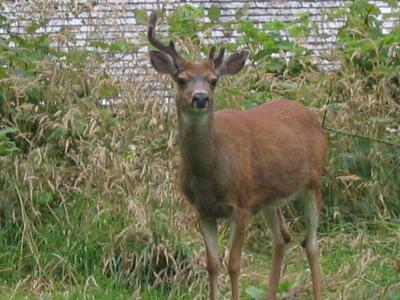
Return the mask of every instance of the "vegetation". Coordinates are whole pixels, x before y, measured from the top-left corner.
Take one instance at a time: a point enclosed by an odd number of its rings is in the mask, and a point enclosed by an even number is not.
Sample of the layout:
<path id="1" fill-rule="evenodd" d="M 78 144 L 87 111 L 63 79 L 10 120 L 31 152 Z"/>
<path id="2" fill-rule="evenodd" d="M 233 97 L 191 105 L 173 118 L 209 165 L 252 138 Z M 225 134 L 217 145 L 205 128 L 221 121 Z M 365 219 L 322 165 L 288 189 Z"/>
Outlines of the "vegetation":
<path id="1" fill-rule="evenodd" d="M 137 47 L 120 39 L 110 45 L 98 41 L 91 44 L 102 51 L 92 52 L 82 49 L 64 50 L 52 47 L 53 37 L 37 31 L 44 23 L 33 23 L 26 35 L 11 35 L 0 42 L 0 299 L 203 299 L 208 287 L 202 241 L 195 227 L 193 211 L 181 197 L 175 180 L 178 161 L 176 145 L 176 123 L 173 105 L 161 104 L 161 97 L 146 90 L 146 84 L 155 74 L 122 82 L 101 68 L 103 51 L 124 52 Z M 320 118 L 330 141 L 330 153 L 323 181 L 324 205 L 320 228 L 321 260 L 325 280 L 324 299 L 400 299 L 400 216 L 398 208 L 400 189 L 400 28 L 399 21 L 391 33 L 383 35 L 377 7 L 361 0 L 330 13 L 330 17 L 347 20 L 338 35 L 337 49 L 325 59 L 337 63 L 338 70 L 328 73 L 313 66 L 311 53 L 301 45 L 302 39 L 319 28 L 304 15 L 289 23 L 278 22 L 266 23 L 261 30 L 246 19 L 246 8 L 238 10 L 236 23 L 220 22 L 218 7 L 207 10 L 184 5 L 168 18 L 171 34 L 178 39 L 187 57 L 195 58 L 197 48 L 205 55 L 209 49 L 198 32 L 209 35 L 213 25 L 239 31 L 242 35 L 235 45 L 226 45 L 231 50 L 240 47 L 249 48 L 251 65 L 235 77 L 223 79 L 218 88 L 216 103 L 218 107 L 248 108 L 279 97 L 296 99 L 311 108 Z M 271 253 L 271 244 L 263 213 L 254 216 L 245 248 L 241 283 L 243 299 L 263 299 Z M 287 253 L 279 294 L 286 299 L 310 299 L 311 288 L 306 262 L 300 244 L 304 230 L 300 205 L 292 204 L 285 212 L 295 239 Z M 221 255 L 226 261 L 229 226 L 222 221 Z M 220 288 L 223 298 L 229 298 L 228 276 L 223 268 L 220 279 Z M 8 20 L 0 15 L 0 27 L 7 28 Z M 157 77 L 165 86 L 169 86 L 169 78 Z M 208 16 L 212 24 L 201 23 L 202 16 Z M 104 99 L 115 99 L 110 105 L 103 106 Z M 143 22 L 143 12 L 137 10 L 137 18 Z M 398 9 L 396 0 L 388 2 Z"/>

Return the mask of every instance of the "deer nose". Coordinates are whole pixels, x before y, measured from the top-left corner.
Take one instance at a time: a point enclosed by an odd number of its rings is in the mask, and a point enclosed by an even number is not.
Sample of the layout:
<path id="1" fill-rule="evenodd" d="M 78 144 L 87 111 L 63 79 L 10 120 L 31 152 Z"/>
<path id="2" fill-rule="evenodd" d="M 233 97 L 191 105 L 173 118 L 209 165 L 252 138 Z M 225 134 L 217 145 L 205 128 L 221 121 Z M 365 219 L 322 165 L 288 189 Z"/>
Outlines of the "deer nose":
<path id="1" fill-rule="evenodd" d="M 207 93 L 203 92 L 197 92 L 193 94 L 192 99 L 192 104 L 195 109 L 204 109 L 208 106 L 209 98 Z"/>

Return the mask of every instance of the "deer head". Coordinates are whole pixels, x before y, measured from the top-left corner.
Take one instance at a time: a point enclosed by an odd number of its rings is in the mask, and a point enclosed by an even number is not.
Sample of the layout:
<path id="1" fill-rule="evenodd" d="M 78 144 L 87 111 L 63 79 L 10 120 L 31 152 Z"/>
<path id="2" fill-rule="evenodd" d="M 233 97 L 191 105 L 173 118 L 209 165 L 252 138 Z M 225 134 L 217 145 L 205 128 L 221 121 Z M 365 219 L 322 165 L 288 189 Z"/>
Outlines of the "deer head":
<path id="1" fill-rule="evenodd" d="M 148 39 L 151 44 L 161 51 L 150 50 L 150 58 L 152 66 L 160 73 L 165 74 L 169 74 L 176 83 L 177 89 L 177 103 L 178 113 L 193 114 L 211 112 L 213 108 L 214 98 L 214 93 L 219 77 L 225 75 L 233 75 L 239 72 L 244 65 L 248 55 L 247 51 L 236 52 L 232 54 L 224 60 L 225 49 L 222 46 L 217 57 L 214 57 L 216 49 L 215 46 L 211 48 L 208 58 L 201 62 L 193 62 L 186 60 L 177 52 L 173 41 L 170 41 L 169 45 L 164 44 L 155 38 L 155 29 L 157 17 L 154 11 L 152 12 L 149 19 L 148 32 Z"/>

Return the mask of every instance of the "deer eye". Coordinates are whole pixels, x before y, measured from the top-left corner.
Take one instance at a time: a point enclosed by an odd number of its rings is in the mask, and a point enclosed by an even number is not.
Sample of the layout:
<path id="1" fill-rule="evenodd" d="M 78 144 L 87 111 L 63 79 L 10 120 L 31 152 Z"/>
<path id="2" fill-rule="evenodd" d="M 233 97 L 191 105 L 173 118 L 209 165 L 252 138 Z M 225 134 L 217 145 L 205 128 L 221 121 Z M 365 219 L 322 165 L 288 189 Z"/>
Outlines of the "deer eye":
<path id="1" fill-rule="evenodd" d="M 211 86 L 214 87 L 216 86 L 218 79 L 216 78 L 210 78 L 209 81 Z"/>
<path id="2" fill-rule="evenodd" d="M 178 77 L 177 80 L 178 85 L 181 86 L 185 86 L 188 82 L 189 81 L 188 78 L 182 77 Z"/>

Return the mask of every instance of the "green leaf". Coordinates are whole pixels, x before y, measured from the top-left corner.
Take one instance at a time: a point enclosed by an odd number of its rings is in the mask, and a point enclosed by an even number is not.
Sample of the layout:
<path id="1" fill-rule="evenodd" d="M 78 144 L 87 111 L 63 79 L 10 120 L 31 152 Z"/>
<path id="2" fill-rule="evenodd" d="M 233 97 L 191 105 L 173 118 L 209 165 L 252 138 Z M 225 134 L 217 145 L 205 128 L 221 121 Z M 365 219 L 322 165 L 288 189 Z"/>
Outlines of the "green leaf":
<path id="1" fill-rule="evenodd" d="M 289 281 L 285 281 L 281 283 L 280 283 L 278 288 L 278 292 L 288 292 L 290 288 L 291 285 Z"/>
<path id="2" fill-rule="evenodd" d="M 6 127 L 0 130 L 0 136 L 5 135 L 10 133 L 14 133 L 17 132 L 17 129 L 12 127 Z"/>
<path id="3" fill-rule="evenodd" d="M 353 144 L 353 148 L 357 151 L 362 153 L 367 154 L 370 152 L 372 145 L 371 140 L 364 138 L 360 138 Z"/>
<path id="4" fill-rule="evenodd" d="M 342 108 L 335 103 L 329 103 L 327 106 L 327 111 L 331 113 L 338 113 L 343 110 L 342 109 Z"/>
<path id="5" fill-rule="evenodd" d="M 247 13 L 249 6 L 250 5 L 246 4 L 244 5 L 235 12 L 235 16 L 236 20 L 240 20 L 243 16 L 247 15 Z"/>
<path id="6" fill-rule="evenodd" d="M 18 150 L 18 147 L 17 149 L 14 142 L 5 141 L 7 142 L 1 141 L 0 142 L 0 156 L 5 156 L 10 155 L 14 154 L 12 153 Z"/>
<path id="7" fill-rule="evenodd" d="M 110 50 L 117 52 L 124 52 L 125 50 L 125 40 L 124 40 L 120 38 L 118 39 L 110 45 Z"/>
<path id="8" fill-rule="evenodd" d="M 2 25 L 5 25 L 7 21 L 7 19 L 4 15 L 0 15 L 0 27 L 2 27 Z"/>
<path id="9" fill-rule="evenodd" d="M 294 45 L 293 44 L 292 42 L 288 41 L 284 41 L 286 40 L 277 42 L 276 47 L 277 47 L 281 50 L 286 51 L 290 51 L 292 50 Z"/>
<path id="10" fill-rule="evenodd" d="M 135 44 L 127 41 L 123 38 L 117 38 L 113 43 L 109 44 L 103 41 L 91 41 L 90 44 L 91 46 L 96 47 L 100 49 L 107 50 L 114 52 L 132 52 L 138 50 L 139 47 Z"/>
<path id="11" fill-rule="evenodd" d="M 234 23 L 230 22 L 221 22 L 220 25 L 227 31 L 228 31 L 232 30 Z"/>
<path id="12" fill-rule="evenodd" d="M 0 156 L 3 156 L 11 154 L 15 151 L 18 150 L 16 147 L 15 143 L 12 141 L 10 139 L 7 135 L 7 134 L 16 132 L 18 130 L 17 129 L 10 127 L 6 127 L 0 130 Z"/>
<path id="13" fill-rule="evenodd" d="M 262 290 L 256 287 L 252 286 L 249 287 L 245 289 L 245 290 L 247 294 L 250 298 L 250 299 L 257 300 L 265 299 L 265 291 Z"/>
<path id="14" fill-rule="evenodd" d="M 90 45 L 94 47 L 100 48 L 101 49 L 108 50 L 110 47 L 111 46 L 107 43 L 103 41 L 99 40 L 93 40 L 95 41 L 90 41 Z"/>
<path id="15" fill-rule="evenodd" d="M 277 48 L 277 47 L 275 39 L 271 38 L 264 39 L 266 40 L 261 41 L 261 43 L 263 46 L 264 50 L 269 52 L 269 54 L 280 51 Z"/>
<path id="16" fill-rule="evenodd" d="M 263 27 L 268 30 L 273 30 L 277 31 L 285 29 L 285 23 L 281 21 L 273 21 L 265 23 Z"/>
<path id="17" fill-rule="evenodd" d="M 400 300 L 400 289 L 396 289 L 392 290 L 390 293 L 389 291 L 388 298 L 390 300 Z"/>
<path id="18" fill-rule="evenodd" d="M 17 46 L 19 46 L 23 48 L 29 48 L 29 43 L 27 39 L 25 39 L 18 35 L 14 34 L 10 34 L 10 40 L 14 42 Z"/>
<path id="19" fill-rule="evenodd" d="M 57 142 L 62 139 L 66 137 L 68 133 L 68 129 L 61 127 L 59 127 L 55 129 L 50 136 L 50 139 L 56 142 Z"/>
<path id="20" fill-rule="evenodd" d="M 110 50 L 116 52 L 125 52 L 136 51 L 139 47 L 134 44 L 127 41 L 123 38 L 119 38 L 109 46 Z"/>
<path id="21" fill-rule="evenodd" d="M 147 20 L 148 18 L 145 9 L 136 9 L 134 12 L 135 16 L 136 24 L 145 25 L 147 24 Z"/>
<path id="22" fill-rule="evenodd" d="M 67 54 L 70 61 L 75 65 L 79 65 L 85 63 L 86 60 L 88 56 L 88 52 L 86 50 L 77 48 L 75 49 L 71 49 Z"/>
<path id="23" fill-rule="evenodd" d="M 32 34 L 36 32 L 39 28 L 43 27 L 49 22 L 45 20 L 40 20 L 38 23 L 34 22 L 27 27 L 25 29 L 28 34 Z"/>
<path id="24" fill-rule="evenodd" d="M 339 166 L 343 168 L 348 170 L 351 174 L 355 174 L 364 179 L 367 180 L 371 179 L 372 164 L 369 158 L 365 154 L 351 153 L 344 153 L 339 156 L 339 161 L 338 159 Z"/>
<path id="25" fill-rule="evenodd" d="M 246 33 L 256 31 L 256 29 L 254 24 L 255 23 L 250 20 L 245 20 L 247 21 L 241 21 L 239 24 L 239 29 Z"/>
<path id="26" fill-rule="evenodd" d="M 7 73 L 5 68 L 1 66 L 0 67 L 0 79 L 4 78 L 5 77 Z"/>
<path id="27" fill-rule="evenodd" d="M 307 35 L 309 30 L 308 29 L 307 27 L 303 26 L 294 26 L 290 28 L 289 29 L 289 33 L 290 33 L 292 37 L 296 38 Z"/>
<path id="28" fill-rule="evenodd" d="M 399 7 L 399 5 L 398 0 L 386 0 L 383 2 L 386 2 L 391 8 L 395 8 Z M 399 293 L 400 295 L 400 291 L 399 289 Z M 400 300 L 400 297 L 399 298 Z"/>
<path id="29" fill-rule="evenodd" d="M 252 55 L 252 59 L 255 61 L 258 61 L 262 59 L 270 54 L 270 51 L 267 51 L 263 50 L 258 52 L 253 56 Z"/>
<path id="30" fill-rule="evenodd" d="M 277 73 L 281 72 L 286 67 L 286 63 L 282 60 L 281 59 L 273 58 L 268 62 L 266 66 L 267 70 L 267 71 Z"/>
<path id="31" fill-rule="evenodd" d="M 208 15 L 209 19 L 213 22 L 217 22 L 219 20 L 221 12 L 219 8 L 215 5 L 213 5 L 209 8 L 208 13 Z"/>
<path id="32" fill-rule="evenodd" d="M 44 192 L 40 194 L 39 199 L 39 203 L 42 204 L 48 204 L 52 202 L 53 200 L 53 194 L 49 192 Z"/>
<path id="33" fill-rule="evenodd" d="M 389 117 L 371 117 L 369 120 L 373 122 L 378 123 L 385 124 L 393 122 L 393 118 Z"/>
<path id="34" fill-rule="evenodd" d="M 168 19 L 169 28 L 170 32 L 174 35 L 175 34 L 180 37 L 184 36 L 189 37 L 194 40 L 199 32 L 203 32 L 212 25 L 199 21 L 205 16 L 205 12 L 204 8 L 199 7 L 195 7 L 188 5 L 182 5 L 173 12 Z"/>
<path id="35" fill-rule="evenodd" d="M 260 104 L 258 103 L 257 103 L 251 100 L 248 100 L 244 102 L 243 106 L 246 110 L 254 108 L 258 106 Z"/>
<path id="36" fill-rule="evenodd" d="M 278 86 L 282 87 L 282 88 L 290 90 L 297 89 L 299 87 L 298 83 L 294 82 L 286 81 L 282 81 L 278 83 Z"/>
<path id="37" fill-rule="evenodd" d="M 117 97 L 118 95 L 118 89 L 114 86 L 108 83 L 105 83 L 101 86 L 100 91 L 100 96 L 106 98 L 110 98 Z"/>

